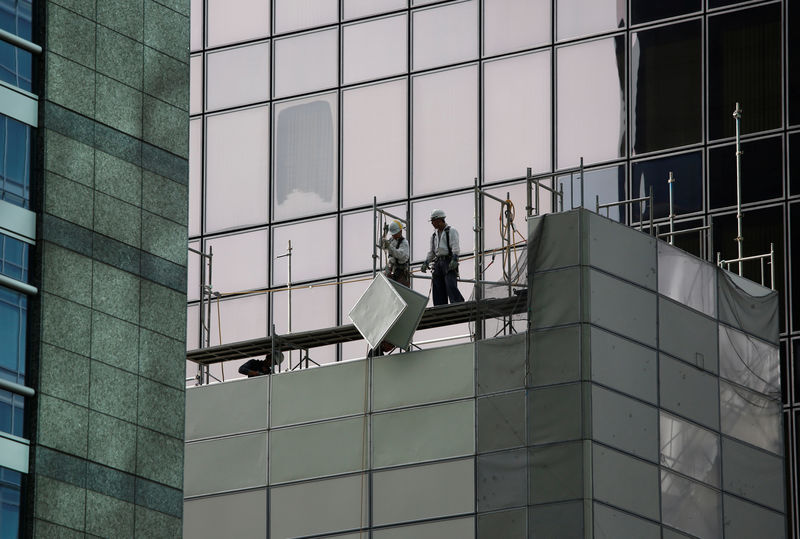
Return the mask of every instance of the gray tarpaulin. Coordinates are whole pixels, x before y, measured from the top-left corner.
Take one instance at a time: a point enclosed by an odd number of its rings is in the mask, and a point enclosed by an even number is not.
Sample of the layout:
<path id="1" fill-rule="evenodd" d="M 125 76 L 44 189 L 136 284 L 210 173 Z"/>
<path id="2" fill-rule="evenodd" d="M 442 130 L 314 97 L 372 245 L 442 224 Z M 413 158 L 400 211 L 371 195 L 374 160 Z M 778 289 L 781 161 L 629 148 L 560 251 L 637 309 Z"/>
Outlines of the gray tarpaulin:
<path id="1" fill-rule="evenodd" d="M 778 332 L 778 311 L 779 305 L 777 292 L 763 287 L 730 272 L 719 269 L 718 273 L 719 277 L 718 281 L 719 315 L 720 320 L 773 343 L 777 344 L 779 339 Z"/>

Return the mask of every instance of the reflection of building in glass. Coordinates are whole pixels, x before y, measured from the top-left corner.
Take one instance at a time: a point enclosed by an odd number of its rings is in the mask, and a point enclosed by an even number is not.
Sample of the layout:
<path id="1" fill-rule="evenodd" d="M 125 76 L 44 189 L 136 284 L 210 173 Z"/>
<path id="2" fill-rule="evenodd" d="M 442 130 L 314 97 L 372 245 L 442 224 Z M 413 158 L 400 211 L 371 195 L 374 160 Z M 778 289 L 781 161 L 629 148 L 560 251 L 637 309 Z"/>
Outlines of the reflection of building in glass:
<path id="1" fill-rule="evenodd" d="M 609 217 L 634 225 L 653 217 L 663 233 L 669 218 L 668 173 L 674 172 L 675 228 L 714 227 L 714 242 L 708 249 L 696 234 L 677 236 L 676 244 L 694 253 L 736 257 L 734 106 L 743 104 L 742 189 L 745 255 L 765 253 L 775 243 L 786 432 L 787 478 L 796 477 L 795 416 L 800 414 L 800 388 L 795 388 L 795 365 L 800 349 L 800 277 L 792 256 L 800 237 L 800 183 L 797 179 L 800 118 L 797 32 L 800 15 L 788 0 L 670 0 L 578 0 L 340 1 L 236 0 L 236 17 L 229 1 L 193 1 L 192 43 L 190 240 L 199 251 L 213 245 L 218 263 L 214 286 L 222 295 L 220 325 L 213 308 L 211 342 L 215 344 L 262 337 L 274 323 L 278 332 L 287 330 L 286 293 L 242 292 L 283 286 L 288 278 L 284 255 L 289 239 L 297 252 L 291 280 L 302 285 L 295 298 L 315 307 L 292 322 L 311 329 L 347 323 L 347 313 L 366 285 L 357 280 L 371 275 L 371 201 L 411 221 L 412 259 L 421 262 L 429 235 L 428 212 L 441 206 L 461 232 L 473 229 L 473 180 L 502 199 L 508 192 L 520 216 L 527 202 L 523 180 L 527 166 L 536 174 L 553 174 L 555 187 L 564 186 L 566 208 L 579 204 L 579 194 L 564 174 L 583 158 L 586 167 L 585 202 L 587 207 L 654 194 L 653 207 L 612 207 Z M 330 199 L 305 183 L 315 172 L 293 181 L 314 194 L 292 204 L 282 180 L 286 146 L 280 120 L 284 111 L 311 103 L 327 103 L 330 108 L 332 163 L 324 156 L 325 184 L 332 189 Z M 189 343 L 199 343 L 199 260 L 190 255 Z M 315 353 L 326 362 L 364 356 L 363 343 L 343 343 Z M 500 247 L 497 208 L 486 208 L 482 245 Z M 465 335 L 467 326 L 422 331 L 419 339 Z M 302 166 L 319 165 L 313 138 L 294 155 L 316 154 Z M 761 270 L 757 262 L 745 264 L 745 275 L 758 280 Z M 428 282 L 415 279 L 415 289 L 427 294 Z M 794 516 L 797 494 L 792 494 L 786 504 Z M 472 264 L 464 263 L 461 277 L 471 277 Z M 223 374 L 236 377 L 236 365 L 231 364 Z M 800 537 L 793 517 L 790 537 Z"/>

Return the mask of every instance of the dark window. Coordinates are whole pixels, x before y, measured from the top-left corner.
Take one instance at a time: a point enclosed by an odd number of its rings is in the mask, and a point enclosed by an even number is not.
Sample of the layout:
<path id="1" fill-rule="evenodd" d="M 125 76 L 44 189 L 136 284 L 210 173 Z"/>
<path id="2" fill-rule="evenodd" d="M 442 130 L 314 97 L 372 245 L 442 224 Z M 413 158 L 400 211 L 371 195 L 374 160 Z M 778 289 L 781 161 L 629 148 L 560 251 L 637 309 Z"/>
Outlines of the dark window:
<path id="1" fill-rule="evenodd" d="M 709 0 L 709 9 L 717 8 L 732 5 L 744 2 L 748 0 Z"/>
<path id="2" fill-rule="evenodd" d="M 28 91 L 31 91 L 32 69 L 32 54 L 5 42 L 0 42 L 0 79 L 13 85 Z M 11 1 L 0 1 L 0 29 L 6 31 L 30 41 L 32 36 L 32 3 L 28 0 Z"/>
<path id="3" fill-rule="evenodd" d="M 631 188 L 632 198 L 637 198 L 649 195 L 649 190 L 652 185 L 654 197 L 654 219 L 669 217 L 669 173 L 672 172 L 675 179 L 673 186 L 673 202 L 675 214 L 679 215 L 702 210 L 703 196 L 702 152 L 698 151 L 690 153 L 645 161 L 635 162 L 632 166 Z M 639 206 L 634 205 L 633 212 L 634 222 L 639 220 Z"/>
<path id="4" fill-rule="evenodd" d="M 800 251 L 800 203 L 794 203 L 789 205 L 790 231 L 790 249 L 791 254 L 790 271 L 792 287 L 791 296 L 792 324 L 794 331 L 800 330 L 800 259 L 798 259 Z M 795 348 L 795 352 L 800 352 L 799 348 Z M 796 355 L 796 360 L 800 361 L 800 357 Z"/>
<path id="5" fill-rule="evenodd" d="M 673 0 L 665 1 L 643 0 L 631 0 L 631 24 L 638 24 L 696 12 L 702 10 L 701 0 Z"/>
<path id="6" fill-rule="evenodd" d="M 742 109 L 742 133 L 749 133 L 781 127 L 781 4 L 772 4 L 764 6 L 708 17 L 708 73 L 709 95 L 708 112 L 709 138 L 714 139 L 733 136 L 735 132 L 735 123 L 732 115 L 738 101 Z"/>
<path id="7" fill-rule="evenodd" d="M 779 312 L 780 316 L 779 332 L 785 332 L 785 315 L 784 311 L 785 297 L 783 240 L 784 228 L 783 205 L 744 211 L 742 220 L 743 238 L 743 256 L 752 256 L 770 253 L 770 243 L 774 244 L 775 264 L 774 268 L 775 280 L 775 287 L 779 294 L 780 304 Z M 737 221 L 735 213 L 713 217 L 714 253 L 720 253 L 723 260 L 732 260 L 738 257 L 737 236 Z M 761 266 L 759 261 L 748 261 L 743 264 L 744 276 L 757 283 L 761 283 Z M 770 271 L 769 264 L 764 262 L 764 285 L 769 287 Z M 738 266 L 733 264 L 731 270 L 737 270 Z"/>
<path id="8" fill-rule="evenodd" d="M 631 82 L 633 106 L 632 113 L 632 136 L 633 152 L 636 154 L 695 143 L 702 141 L 702 48 L 701 40 L 702 25 L 700 20 L 688 22 L 635 33 L 632 37 L 631 50 Z"/>
<path id="9" fill-rule="evenodd" d="M 789 355 L 787 351 L 787 342 L 782 340 L 779 347 L 780 359 L 780 373 L 781 387 L 782 403 L 786 405 L 790 404 L 789 389 L 788 385 L 789 377 Z"/>
<path id="10" fill-rule="evenodd" d="M 788 67 L 787 71 L 788 75 L 788 102 L 789 124 L 800 124 L 800 5 L 796 2 L 787 2 L 788 24 L 788 34 L 787 38 L 788 46 L 788 53 L 787 57 Z"/>
<path id="11" fill-rule="evenodd" d="M 25 380 L 26 332 L 27 298 L 24 294 L 0 287 L 0 349 L 0 377 L 11 382 L 23 384 Z M 23 397 L 4 391 L 0 391 L 0 431 L 7 432 L 17 436 L 23 436 L 23 423 L 24 401 Z"/>
<path id="12" fill-rule="evenodd" d="M 741 184 L 742 202 L 747 203 L 781 197 L 783 193 L 782 137 L 778 136 L 742 143 L 741 170 Z M 709 196 L 711 208 L 736 206 L 736 150 L 734 144 L 709 149 Z"/>
<path id="13" fill-rule="evenodd" d="M 0 273 L 7 276 L 20 281 L 27 282 L 28 278 L 29 245 L 17 239 L 1 234 L 0 235 Z"/>
<path id="14" fill-rule="evenodd" d="M 800 194 L 800 133 L 795 133 L 790 135 L 789 136 L 789 178 L 790 194 L 793 195 Z"/>
<path id="15" fill-rule="evenodd" d="M 625 171 L 624 166 L 615 166 L 610 168 L 597 169 L 584 172 L 583 199 L 583 206 L 595 210 L 597 203 L 605 204 L 626 200 Z M 581 186 L 579 173 L 569 176 L 558 176 L 554 189 L 563 191 L 563 210 L 568 210 L 581 206 Z M 601 214 L 617 221 L 625 222 L 625 206 L 616 206 L 599 210 Z"/>

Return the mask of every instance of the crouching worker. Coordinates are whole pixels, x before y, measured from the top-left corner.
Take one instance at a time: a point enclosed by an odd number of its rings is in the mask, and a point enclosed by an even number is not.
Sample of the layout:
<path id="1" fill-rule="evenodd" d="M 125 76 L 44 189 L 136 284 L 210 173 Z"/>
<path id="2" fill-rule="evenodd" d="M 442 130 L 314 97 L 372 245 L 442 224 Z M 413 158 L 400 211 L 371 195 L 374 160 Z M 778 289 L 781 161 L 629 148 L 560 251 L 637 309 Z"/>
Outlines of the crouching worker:
<path id="1" fill-rule="evenodd" d="M 239 373 L 251 377 L 273 374 L 274 363 L 271 359 L 271 355 L 267 354 L 263 360 L 251 359 L 241 365 L 238 370 Z M 283 356 L 282 352 L 277 352 L 276 355 L 277 363 L 280 364 L 283 360 Z"/>
<path id="2" fill-rule="evenodd" d="M 388 232 L 392 238 L 384 238 L 381 243 L 381 247 L 388 253 L 388 261 L 386 271 L 386 276 L 391 279 L 407 287 L 410 287 L 410 265 L 409 263 L 410 251 L 408 240 L 402 236 L 402 225 L 399 221 L 395 220 L 388 225 Z"/>

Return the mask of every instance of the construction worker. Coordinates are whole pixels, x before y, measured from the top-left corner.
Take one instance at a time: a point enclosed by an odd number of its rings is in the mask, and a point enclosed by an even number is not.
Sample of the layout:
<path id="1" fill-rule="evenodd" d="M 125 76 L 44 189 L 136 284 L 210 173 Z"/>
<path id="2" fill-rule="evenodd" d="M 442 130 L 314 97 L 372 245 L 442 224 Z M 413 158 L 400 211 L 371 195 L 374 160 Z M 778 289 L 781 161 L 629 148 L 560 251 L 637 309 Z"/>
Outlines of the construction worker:
<path id="1" fill-rule="evenodd" d="M 273 373 L 273 363 L 270 359 L 271 355 L 267 354 L 263 360 L 251 359 L 244 363 L 239 367 L 238 372 L 249 377 L 261 376 Z M 280 364 L 283 360 L 283 354 L 277 351 L 276 355 L 277 363 Z"/>
<path id="2" fill-rule="evenodd" d="M 387 251 L 388 257 L 386 272 L 387 277 L 407 287 L 410 287 L 410 265 L 409 263 L 410 251 L 408 240 L 402 236 L 402 225 L 399 221 L 395 220 L 388 225 L 388 232 L 392 238 L 383 238 L 381 245 L 382 248 Z"/>
<path id="3" fill-rule="evenodd" d="M 464 299 L 457 286 L 458 272 L 458 258 L 460 251 L 458 231 L 445 223 L 446 215 L 443 210 L 435 209 L 430 216 L 430 221 L 435 230 L 431 238 L 429 251 L 421 271 L 426 272 L 433 263 L 432 280 L 433 305 L 441 305 L 449 303 L 463 302 Z"/>

